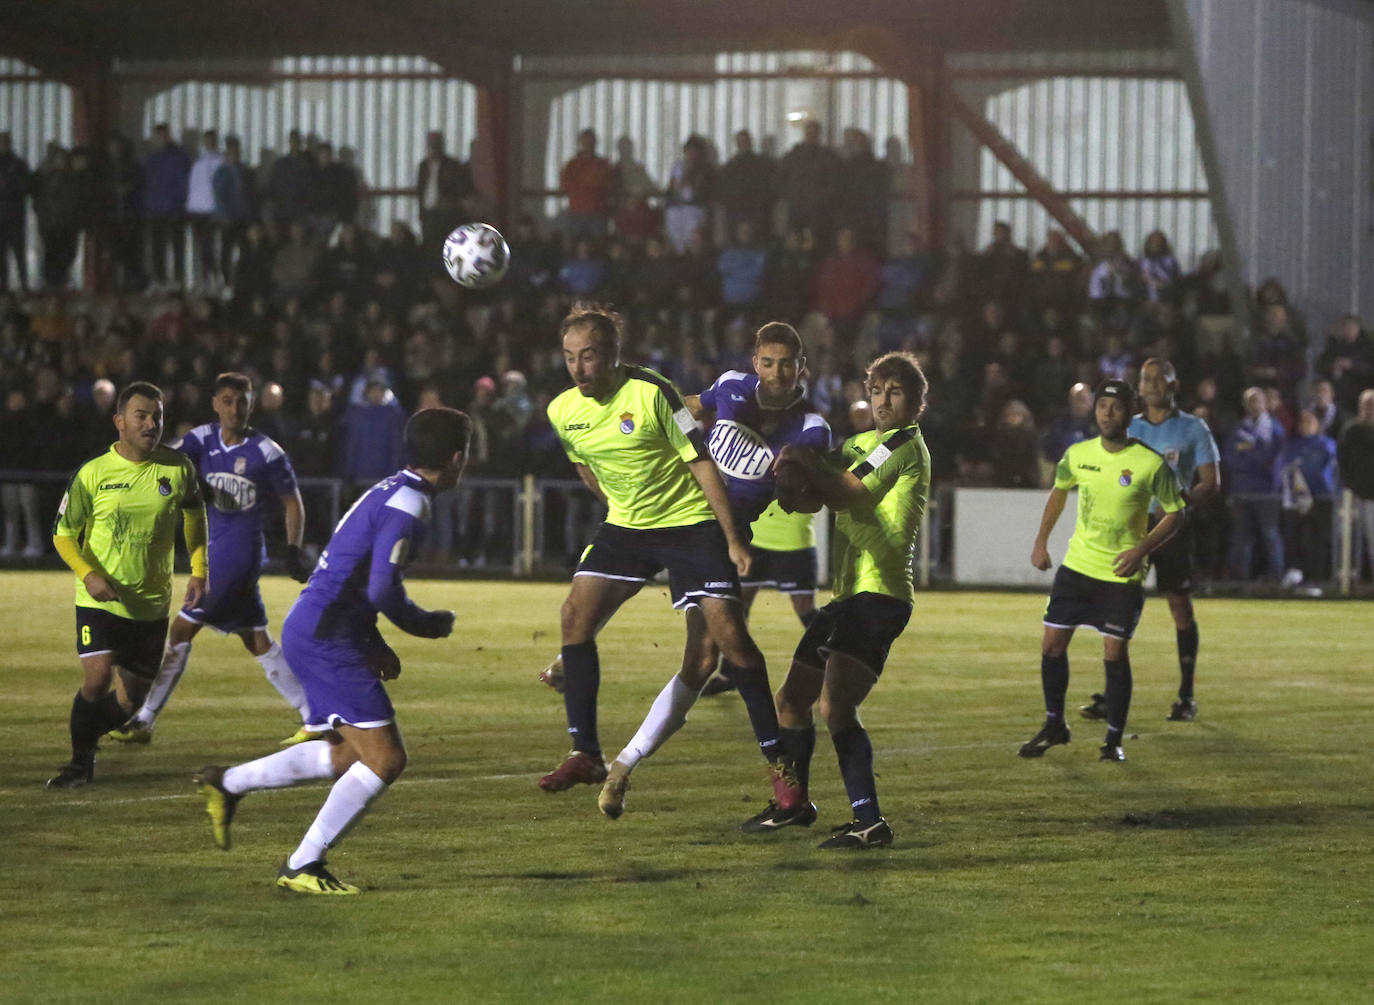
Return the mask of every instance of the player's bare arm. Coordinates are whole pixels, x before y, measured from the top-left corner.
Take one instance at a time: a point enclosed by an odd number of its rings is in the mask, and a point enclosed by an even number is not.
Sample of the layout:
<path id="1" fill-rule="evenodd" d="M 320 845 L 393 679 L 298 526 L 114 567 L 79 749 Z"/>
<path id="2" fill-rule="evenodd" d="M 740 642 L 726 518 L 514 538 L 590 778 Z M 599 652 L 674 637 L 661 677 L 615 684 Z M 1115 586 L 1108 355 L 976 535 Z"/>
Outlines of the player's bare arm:
<path id="1" fill-rule="evenodd" d="M 288 495 L 282 496 L 282 500 L 286 542 L 289 546 L 298 547 L 303 546 L 304 524 L 304 512 L 303 501 L 298 488 Z"/>
<path id="2" fill-rule="evenodd" d="M 594 473 L 587 465 L 574 464 L 576 472 L 584 484 L 601 503 L 609 505 L 608 500 Z"/>
<path id="3" fill-rule="evenodd" d="M 1127 577 L 1138 571 L 1147 556 L 1174 535 L 1182 524 L 1183 510 L 1167 513 L 1142 541 L 1135 547 L 1122 552 L 1116 558 L 1114 570 L 1118 576 Z"/>
<path id="4" fill-rule="evenodd" d="M 1212 462 L 1198 466 L 1195 473 L 1195 483 L 1186 495 L 1189 506 L 1198 506 L 1217 495 L 1220 491 L 1220 478 L 1218 463 Z"/>
<path id="5" fill-rule="evenodd" d="M 1040 526 L 1032 548 L 1031 562 L 1034 567 L 1043 571 L 1050 569 L 1053 564 L 1048 548 L 1048 538 L 1066 506 L 1068 494 L 1066 490 L 1056 488 L 1051 490 L 1043 511 Z"/>
<path id="6" fill-rule="evenodd" d="M 747 575 L 752 565 L 752 556 L 734 524 L 725 487 L 714 460 L 708 457 L 689 462 L 688 468 L 702 489 L 712 510 L 726 537 L 730 556 L 741 576 Z"/>
<path id="7" fill-rule="evenodd" d="M 775 465 L 795 462 L 802 466 L 825 506 L 836 512 L 871 505 L 874 500 L 866 485 L 851 471 L 834 467 L 813 448 L 789 443 L 781 449 Z"/>
<path id="8" fill-rule="evenodd" d="M 695 421 L 702 422 L 708 422 L 714 418 L 714 413 L 703 406 L 699 395 L 688 395 L 683 399 L 686 407 Z"/>

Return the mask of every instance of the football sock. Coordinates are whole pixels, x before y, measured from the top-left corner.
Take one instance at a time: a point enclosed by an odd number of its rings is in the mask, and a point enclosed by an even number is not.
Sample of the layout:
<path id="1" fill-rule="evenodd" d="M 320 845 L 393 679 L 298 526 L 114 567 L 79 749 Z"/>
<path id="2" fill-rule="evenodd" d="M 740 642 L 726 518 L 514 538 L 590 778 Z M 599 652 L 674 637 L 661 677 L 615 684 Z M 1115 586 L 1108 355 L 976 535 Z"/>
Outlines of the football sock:
<path id="1" fill-rule="evenodd" d="M 776 709 L 765 666 L 761 663 L 756 668 L 734 667 L 733 679 L 743 700 L 762 753 L 769 762 L 775 762 L 780 756 L 780 728 L 777 717 Z"/>
<path id="2" fill-rule="evenodd" d="M 267 679 L 278 692 L 300 715 L 303 722 L 309 722 L 310 710 L 303 686 L 289 666 L 279 642 L 274 640 L 267 652 L 255 657 L 262 667 Z"/>
<path id="3" fill-rule="evenodd" d="M 242 794 L 253 790 L 283 788 L 334 777 L 330 744 L 322 739 L 303 742 L 253 761 L 227 768 L 221 785 L 232 794 Z"/>
<path id="4" fill-rule="evenodd" d="M 105 731 L 101 729 L 101 700 L 96 702 L 87 701 L 78 690 L 74 699 L 70 716 L 70 734 L 73 763 L 83 763 L 92 758 L 100 736 Z"/>
<path id="5" fill-rule="evenodd" d="M 636 733 L 616 758 L 620 763 L 632 768 L 642 759 L 651 755 L 686 723 L 688 712 L 697 700 L 698 692 L 682 681 L 680 675 L 675 675 L 656 697 L 646 717 Z"/>
<path id="6" fill-rule="evenodd" d="M 1064 717 L 1065 698 L 1069 680 L 1069 664 L 1067 653 L 1056 656 L 1042 654 L 1041 673 L 1047 720 L 1063 721 Z"/>
<path id="7" fill-rule="evenodd" d="M 803 614 L 798 615 L 799 619 L 804 627 L 809 628 L 819 615 L 819 609 L 815 608 Z"/>
<path id="8" fill-rule="evenodd" d="M 565 680 L 564 700 L 569 732 L 572 736 L 574 749 L 591 754 L 600 754 L 600 746 L 597 731 L 597 699 L 600 675 L 598 650 L 595 641 L 562 646 L 562 652 Z"/>
<path id="9" fill-rule="evenodd" d="M 846 790 L 856 819 L 863 823 L 875 823 L 881 816 L 879 808 L 873 769 L 873 751 L 867 732 L 861 725 L 854 725 L 831 735 L 837 755 Z"/>
<path id="10" fill-rule="evenodd" d="M 1118 660 L 1105 660 L 1107 717 L 1108 725 L 1106 744 L 1110 746 L 1120 745 L 1129 710 L 1132 691 L 1132 677 L 1129 657 L 1124 657 Z"/>
<path id="11" fill-rule="evenodd" d="M 339 842 L 365 813 L 371 803 L 387 789 L 387 783 L 361 762 L 356 762 L 335 782 L 325 802 L 301 843 L 288 859 L 289 868 L 298 869 L 310 863 L 323 860 L 325 851 Z"/>
<path id="12" fill-rule="evenodd" d="M 123 725 L 129 718 L 131 713 L 119 703 L 116 693 L 112 691 L 107 693 L 94 703 L 98 708 L 97 725 L 100 735 Z"/>
<path id="13" fill-rule="evenodd" d="M 1176 632 L 1181 677 L 1178 695 L 1181 700 L 1192 700 L 1194 692 L 1195 663 L 1199 646 L 1199 635 L 1197 625 L 1196 621 L 1187 628 Z"/>
<path id="14" fill-rule="evenodd" d="M 152 724 L 167 702 L 185 670 L 192 644 L 188 642 L 166 645 L 158 672 L 141 707 L 135 715 L 136 719 L 145 724 Z"/>
<path id="15" fill-rule="evenodd" d="M 780 741 L 784 755 L 790 759 L 795 767 L 800 788 L 805 794 L 809 789 L 809 772 L 816 741 L 816 731 L 814 723 L 801 729 L 780 728 Z"/>
<path id="16" fill-rule="evenodd" d="M 718 667 L 717 672 L 718 676 L 733 683 L 738 669 L 735 665 L 722 658 Z"/>

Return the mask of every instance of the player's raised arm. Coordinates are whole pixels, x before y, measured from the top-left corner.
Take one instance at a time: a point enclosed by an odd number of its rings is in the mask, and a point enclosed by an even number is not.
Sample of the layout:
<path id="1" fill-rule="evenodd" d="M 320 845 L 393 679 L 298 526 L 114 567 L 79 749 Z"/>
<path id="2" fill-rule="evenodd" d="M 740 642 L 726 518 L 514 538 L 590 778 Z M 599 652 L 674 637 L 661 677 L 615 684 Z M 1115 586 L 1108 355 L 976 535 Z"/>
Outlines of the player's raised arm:
<path id="1" fill-rule="evenodd" d="M 1066 506 L 1068 491 L 1055 486 L 1051 491 L 1044 507 L 1040 524 L 1031 552 L 1031 562 L 1034 567 L 1043 571 L 1050 569 L 1053 562 L 1048 550 L 1048 538 Z"/>
<path id="2" fill-rule="evenodd" d="M 398 510 L 382 519 L 373 542 L 367 597 L 370 604 L 406 633 L 425 638 L 445 638 L 452 632 L 455 613 L 445 610 L 427 611 L 414 604 L 407 595 L 403 583 L 404 569 L 409 560 L 413 543 L 412 535 L 419 522 L 414 518 Z"/>

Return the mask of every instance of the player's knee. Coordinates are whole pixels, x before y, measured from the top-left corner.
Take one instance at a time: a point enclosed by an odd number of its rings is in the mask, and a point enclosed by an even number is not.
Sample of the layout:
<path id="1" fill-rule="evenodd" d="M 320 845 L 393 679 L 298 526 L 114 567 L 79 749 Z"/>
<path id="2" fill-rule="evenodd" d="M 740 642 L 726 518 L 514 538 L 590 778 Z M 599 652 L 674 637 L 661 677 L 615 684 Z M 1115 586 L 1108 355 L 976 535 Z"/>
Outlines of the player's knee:
<path id="1" fill-rule="evenodd" d="M 564 644 L 573 644 L 588 641 L 594 636 L 594 626 L 590 624 L 587 614 L 583 607 L 569 598 L 563 604 L 560 611 L 561 632 Z"/>
<path id="2" fill-rule="evenodd" d="M 408 764 L 408 756 L 403 746 L 388 751 L 385 755 L 373 769 L 376 774 L 387 784 L 391 784 L 398 780 Z"/>
<path id="3" fill-rule="evenodd" d="M 833 735 L 859 723 L 857 707 L 848 702 L 836 700 L 828 694 L 822 694 L 818 706 L 819 711 L 828 728 L 829 732 Z"/>

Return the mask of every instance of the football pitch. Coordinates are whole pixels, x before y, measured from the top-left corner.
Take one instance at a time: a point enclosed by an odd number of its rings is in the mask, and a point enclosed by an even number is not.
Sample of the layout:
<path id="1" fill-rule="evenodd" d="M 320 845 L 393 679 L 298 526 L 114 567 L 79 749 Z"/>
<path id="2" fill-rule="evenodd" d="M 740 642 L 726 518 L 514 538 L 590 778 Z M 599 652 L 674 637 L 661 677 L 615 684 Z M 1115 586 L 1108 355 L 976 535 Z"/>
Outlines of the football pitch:
<path id="1" fill-rule="evenodd" d="M 603 819 L 590 788 L 548 796 L 534 782 L 567 752 L 561 699 L 534 679 L 556 651 L 561 584 L 412 581 L 416 601 L 458 611 L 455 635 L 434 643 L 383 626 L 405 667 L 390 689 L 411 755 L 408 772 L 329 858 L 332 870 L 365 891 L 355 898 L 308 898 L 277 891 L 271 882 L 326 795 L 323 785 L 249 795 L 239 807 L 232 852 L 216 850 L 189 775 L 202 764 L 239 762 L 269 752 L 295 728 L 291 715 L 237 640 L 204 632 L 150 747 L 102 749 L 93 787 L 50 793 L 41 784 L 67 756 L 67 716 L 78 681 L 69 575 L 2 573 L 4 701 L 0 709 L 0 996 L 6 1002 L 186 1002 L 648 1002 L 1359 1001 L 1374 992 L 1374 801 L 1365 735 L 1373 691 L 1374 620 L 1369 603 L 1200 600 L 1199 721 L 1164 722 L 1177 682 L 1173 627 L 1163 601 L 1151 598 L 1133 648 L 1134 698 L 1124 765 L 1098 763 L 1101 724 L 1073 720 L 1074 742 L 1029 762 L 1014 755 L 1041 721 L 1038 644 L 1043 597 L 1025 594 L 925 593 L 864 712 L 874 742 L 882 808 L 897 834 L 893 848 L 855 854 L 816 851 L 815 843 L 850 814 L 823 725 L 811 785 L 822 815 L 815 827 L 747 837 L 736 828 L 767 800 L 766 773 L 737 695 L 701 700 L 684 730 L 635 773 L 624 818 Z M 679 660 L 682 626 L 659 587 L 644 590 L 602 634 L 601 734 L 609 759 L 630 735 Z M 761 595 L 753 620 L 776 687 L 800 631 L 784 597 Z M 1102 689 L 1101 643 L 1087 631 L 1071 647 L 1071 703 Z M 280 577 L 263 583 L 275 630 L 296 586 Z"/>

